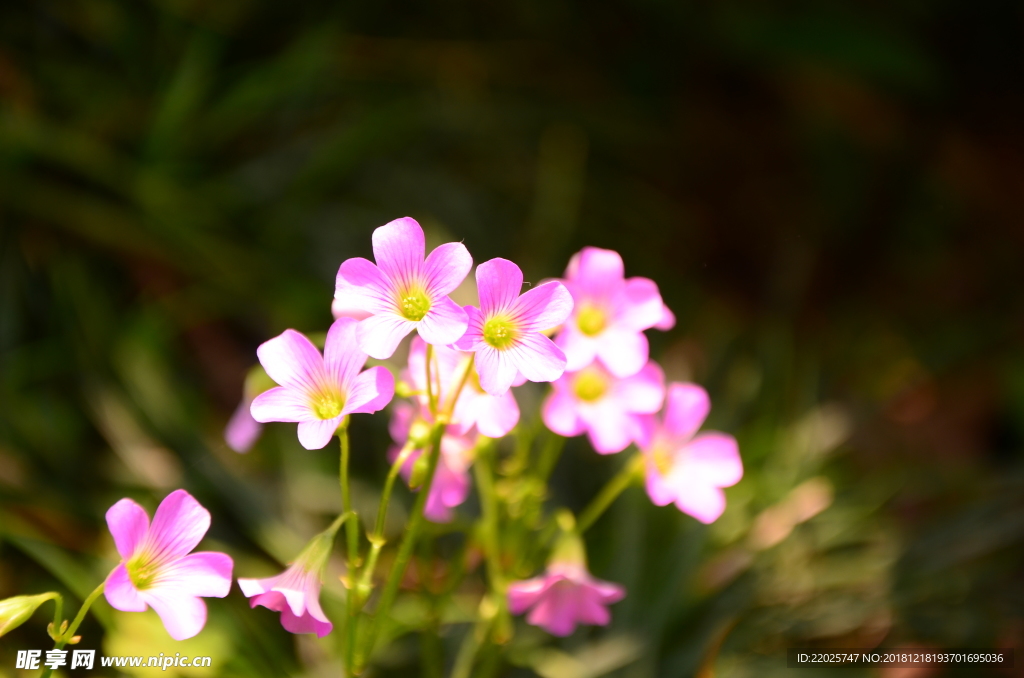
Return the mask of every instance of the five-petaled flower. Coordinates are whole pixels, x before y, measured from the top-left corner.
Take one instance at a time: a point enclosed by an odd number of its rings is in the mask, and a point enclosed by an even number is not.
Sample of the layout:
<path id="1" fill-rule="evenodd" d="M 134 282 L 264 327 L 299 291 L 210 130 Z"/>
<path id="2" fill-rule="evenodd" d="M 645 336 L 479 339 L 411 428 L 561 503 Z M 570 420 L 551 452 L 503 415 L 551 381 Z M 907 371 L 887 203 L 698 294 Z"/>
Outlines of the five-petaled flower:
<path id="1" fill-rule="evenodd" d="M 298 422 L 298 439 L 305 449 L 321 449 L 327 444 L 344 417 L 351 413 L 373 413 L 385 407 L 393 397 L 395 379 L 385 367 L 374 367 L 361 372 L 367 356 L 356 344 L 356 319 L 339 317 L 332 325 L 327 335 L 323 354 L 301 333 L 290 329 L 261 345 L 257 350 L 260 361 L 269 376 L 281 386 L 263 392 L 254 399 L 251 408 L 252 417 L 259 422 Z"/>
<path id="2" fill-rule="evenodd" d="M 594 578 L 589 574 L 581 540 L 577 535 L 571 534 L 562 537 L 543 575 L 527 580 L 511 582 L 507 590 L 509 609 L 513 614 L 520 614 L 532 608 L 526 622 L 543 628 L 553 635 L 564 637 L 572 634 L 578 624 L 607 625 L 611 618 L 606 606 L 619 601 L 625 596 L 625 589 L 620 585 Z"/>
<path id="3" fill-rule="evenodd" d="M 663 302 L 656 284 L 650 279 L 638 277 L 625 279 L 623 261 L 616 251 L 587 247 L 572 257 L 566 271 L 564 283 L 575 301 L 574 313 L 555 339 L 566 355 L 568 371 L 579 371 L 599 357 L 609 372 L 619 377 L 627 377 L 637 373 L 648 362 L 649 344 L 643 331 L 650 328 L 670 329 L 676 320 Z"/>
<path id="4" fill-rule="evenodd" d="M 743 477 L 743 468 L 736 440 L 733 436 L 713 431 L 696 434 L 710 411 L 710 400 L 705 390 L 698 385 L 689 383 L 673 383 L 669 387 L 663 418 L 660 422 L 654 415 L 644 418 L 645 433 L 642 447 L 646 464 L 646 489 L 652 501 L 660 507 L 674 502 L 679 509 L 704 523 L 710 523 L 717 519 L 725 509 L 726 499 L 722 488 L 734 485 Z"/>
<path id="5" fill-rule="evenodd" d="M 649 362 L 637 374 L 624 378 L 618 378 L 605 368 L 599 359 L 578 372 L 567 372 L 554 385 L 553 391 L 544 403 L 542 410 L 543 421 L 549 429 L 563 436 L 574 436 L 586 432 L 594 449 L 601 454 L 619 453 L 632 442 L 642 443 L 647 429 L 643 424 L 642 416 L 656 413 L 662 406 L 665 392 L 663 371 L 655 362 Z"/>
<path id="6" fill-rule="evenodd" d="M 191 553 L 207 532 L 211 521 L 210 513 L 184 490 L 176 490 L 168 495 L 158 507 L 151 525 L 145 509 L 126 497 L 113 505 L 106 514 L 107 523 L 122 561 L 109 575 L 105 583 L 104 594 L 111 606 L 121 611 L 144 611 L 151 606 L 157 613 L 172 638 L 182 640 L 195 636 L 205 625 L 207 609 L 200 597 L 225 597 L 230 590 L 233 561 L 227 554 L 212 552 Z"/>
<path id="7" fill-rule="evenodd" d="M 561 282 L 553 281 L 542 284 L 520 295 L 524 277 L 519 267 L 511 261 L 496 258 L 479 265 L 476 271 L 480 308 L 466 306 L 470 324 L 465 334 L 456 344 L 457 349 L 476 352 L 476 367 L 482 389 L 491 395 L 499 396 L 507 392 L 520 374 L 530 381 L 547 382 L 557 380 L 565 370 L 565 354 L 543 332 L 562 324 L 572 311 L 572 297 Z"/>
<path id="8" fill-rule="evenodd" d="M 371 236 L 376 264 L 364 258 L 351 258 L 342 263 L 336 279 L 336 296 L 339 308 L 364 310 L 372 315 L 360 321 L 357 341 L 364 352 L 377 359 L 386 359 L 392 355 L 403 338 L 414 329 L 430 344 L 447 345 L 459 339 L 467 328 L 466 312 L 448 297 L 467 276 L 472 266 L 472 258 L 463 243 L 446 243 L 436 248 L 424 260 L 425 244 L 423 230 L 415 220 L 407 217 L 398 219 L 376 229 Z"/>

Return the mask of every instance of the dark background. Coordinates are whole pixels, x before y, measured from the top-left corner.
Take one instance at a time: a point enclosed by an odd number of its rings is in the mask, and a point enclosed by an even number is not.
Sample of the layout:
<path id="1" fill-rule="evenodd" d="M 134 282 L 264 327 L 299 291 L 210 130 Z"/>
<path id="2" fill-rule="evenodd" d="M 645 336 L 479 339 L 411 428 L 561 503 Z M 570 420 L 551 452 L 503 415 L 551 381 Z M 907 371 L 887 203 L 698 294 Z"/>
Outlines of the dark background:
<path id="1" fill-rule="evenodd" d="M 586 244 L 622 252 L 628 274 L 654 278 L 680 321 L 670 333 L 652 333 L 653 354 L 673 377 L 705 383 L 716 403 L 709 424 L 738 436 L 747 471 L 724 517 L 709 529 L 632 491 L 589 534 L 592 569 L 630 589 L 609 631 L 583 632 L 553 647 L 582 659 L 590 673 L 570 673 L 525 630 L 504 674 L 657 676 L 782 675 L 786 646 L 1009 647 L 1024 636 L 1024 256 L 1024 8 L 1010 0 L 850 2 L 725 1 L 360 3 L 157 0 L 147 2 L 11 0 L 0 5 L 0 597 L 54 589 L 66 592 L 72 609 L 112 566 L 103 511 L 124 495 L 153 507 L 169 489 L 186 486 L 215 514 L 209 543 L 234 555 L 237 575 L 270 574 L 335 508 L 333 453 L 303 452 L 288 425 L 273 425 L 253 453 L 237 457 L 219 438 L 260 342 L 286 329 L 326 330 L 335 272 L 343 258 L 368 255 L 371 229 L 402 215 L 418 218 L 433 243 L 463 239 L 477 262 L 499 255 L 520 262 L 529 281 L 560 274 L 569 256 Z M 264 610 L 249 613 L 238 592 L 211 604 L 211 624 L 201 637 L 221 675 L 316 675 L 331 668 L 333 642 L 293 638 Z M 146 615 L 117 615 L 100 603 L 100 622 L 87 621 L 83 646 L 128 654 L 179 650 Z M 578 508 L 617 466 L 574 442 L 555 473 L 556 499 Z M 368 506 L 383 477 L 386 417 L 355 422 L 356 465 Z M 12 670 L 14 649 L 45 646 L 46 608 L 0 646 L 0 674 Z M 417 645 L 399 640 L 388 661 L 397 676 L 416 664 Z M 449 658 L 466 626 L 455 624 L 446 639 Z"/>

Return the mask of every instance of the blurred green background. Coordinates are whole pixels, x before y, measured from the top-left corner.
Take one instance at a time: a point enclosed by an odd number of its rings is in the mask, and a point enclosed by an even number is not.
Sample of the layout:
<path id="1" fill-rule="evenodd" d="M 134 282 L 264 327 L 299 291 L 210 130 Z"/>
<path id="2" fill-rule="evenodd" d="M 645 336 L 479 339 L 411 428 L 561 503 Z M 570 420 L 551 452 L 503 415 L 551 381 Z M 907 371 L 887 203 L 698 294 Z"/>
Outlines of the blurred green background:
<path id="1" fill-rule="evenodd" d="M 294 426 L 274 424 L 248 456 L 229 452 L 220 436 L 260 342 L 286 329 L 325 331 L 337 266 L 348 256 L 369 256 L 371 229 L 399 216 L 415 216 L 433 241 L 463 239 L 477 262 L 499 255 L 519 262 L 529 281 L 560 274 L 570 254 L 587 244 L 620 250 L 629 274 L 654 278 L 680 321 L 672 332 L 651 332 L 652 352 L 673 379 L 696 379 L 713 394 L 711 426 L 737 435 L 747 471 L 722 519 L 708 528 L 631 490 L 588 535 L 593 573 L 629 589 L 610 626 L 552 643 L 522 624 L 498 676 L 786 676 L 785 648 L 799 646 L 1013 647 L 1024 637 L 1024 11 L 1011 0 L 674 2 L 666 0 L 371 3 L 163 0 L 10 0 L 0 5 L 0 596 L 62 590 L 72 610 L 114 564 L 102 514 L 119 498 L 131 495 L 151 510 L 168 490 L 186 486 L 215 516 L 206 547 L 227 550 L 241 576 L 270 575 L 337 509 L 335 448 L 307 453 L 295 441 Z M 108 654 L 210 654 L 215 667 L 194 674 L 231 676 L 338 675 L 335 634 L 322 641 L 286 634 L 269 610 L 250 611 L 239 591 L 211 603 L 208 630 L 185 645 L 170 641 L 152 614 L 116 613 L 102 602 L 83 627 L 83 645 Z M 553 503 L 581 507 L 619 465 L 573 440 L 556 470 Z M 385 468 L 386 415 L 354 422 L 357 504 L 372 511 Z M 0 643 L 0 675 L 14 675 L 14 650 L 46 647 L 48 607 Z M 419 644 L 400 637 L 380 659 L 376 675 L 417 675 Z M 841 675 L 979 675 L 979 670 L 938 673 L 847 669 Z M 443 637 L 449 664 L 468 624 L 453 623 Z M 340 584 L 329 576 L 325 606 L 337 613 Z"/>

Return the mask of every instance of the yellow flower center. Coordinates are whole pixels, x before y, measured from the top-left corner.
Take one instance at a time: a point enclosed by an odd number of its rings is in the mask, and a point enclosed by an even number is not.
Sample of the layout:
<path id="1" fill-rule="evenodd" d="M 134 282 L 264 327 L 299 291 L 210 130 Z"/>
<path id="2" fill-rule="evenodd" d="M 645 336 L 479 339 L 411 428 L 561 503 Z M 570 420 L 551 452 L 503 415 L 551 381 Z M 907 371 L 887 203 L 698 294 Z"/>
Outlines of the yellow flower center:
<path id="1" fill-rule="evenodd" d="M 407 290 L 399 299 L 399 304 L 401 315 L 406 319 L 412 321 L 419 321 L 423 319 L 431 307 L 430 301 L 425 293 L 421 290 Z"/>
<path id="2" fill-rule="evenodd" d="M 501 317 L 494 317 L 485 322 L 482 333 L 485 342 L 496 349 L 503 350 L 508 348 L 515 343 L 518 334 L 515 325 L 509 319 Z"/>
<path id="3" fill-rule="evenodd" d="M 658 473 L 662 476 L 667 476 L 672 469 L 674 462 L 673 456 L 670 449 L 663 445 L 656 445 L 652 451 L 651 456 L 651 461 Z"/>
<path id="4" fill-rule="evenodd" d="M 585 302 L 581 306 L 576 318 L 577 325 L 580 331 L 588 336 L 594 336 L 603 331 L 607 323 L 607 313 L 601 308 Z"/>
<path id="5" fill-rule="evenodd" d="M 343 398 L 338 393 L 322 393 L 313 401 L 312 406 L 314 413 L 319 419 L 324 420 L 332 419 L 336 417 L 341 413 L 343 406 Z"/>
<path id="6" fill-rule="evenodd" d="M 155 568 L 144 553 L 135 556 L 125 563 L 126 569 L 130 580 L 137 590 L 144 590 L 151 587 L 156 579 L 156 573 Z"/>
<path id="7" fill-rule="evenodd" d="M 594 370 L 585 370 L 578 375 L 573 384 L 574 392 L 579 399 L 588 402 L 592 402 L 597 400 L 604 396 L 608 389 L 608 381 L 606 377 L 600 373 Z"/>

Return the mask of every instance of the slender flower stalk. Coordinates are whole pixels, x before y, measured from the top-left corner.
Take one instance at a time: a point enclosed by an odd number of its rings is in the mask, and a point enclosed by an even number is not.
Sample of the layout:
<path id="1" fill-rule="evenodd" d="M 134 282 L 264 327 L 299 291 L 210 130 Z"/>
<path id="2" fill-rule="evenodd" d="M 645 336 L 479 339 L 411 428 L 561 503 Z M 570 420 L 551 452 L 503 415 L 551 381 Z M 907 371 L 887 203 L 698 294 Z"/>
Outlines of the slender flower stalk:
<path id="1" fill-rule="evenodd" d="M 640 455 L 636 455 L 628 462 L 622 470 L 611 479 L 580 515 L 577 525 L 577 530 L 581 535 L 590 528 L 624 490 L 639 480 L 643 465 L 643 459 Z"/>
<path id="2" fill-rule="evenodd" d="M 54 632 L 60 634 L 55 637 L 54 650 L 60 650 L 70 642 L 77 642 L 75 635 L 86 614 L 93 604 L 104 592 L 106 581 L 98 586 L 87 596 L 71 624 L 67 628 L 63 628 L 65 622 L 60 624 L 60 628 L 58 630 L 56 618 L 54 624 Z M 39 678 L 49 678 L 52 672 L 52 668 L 47 666 Z M 58 606 L 58 613 L 61 607 Z"/>

